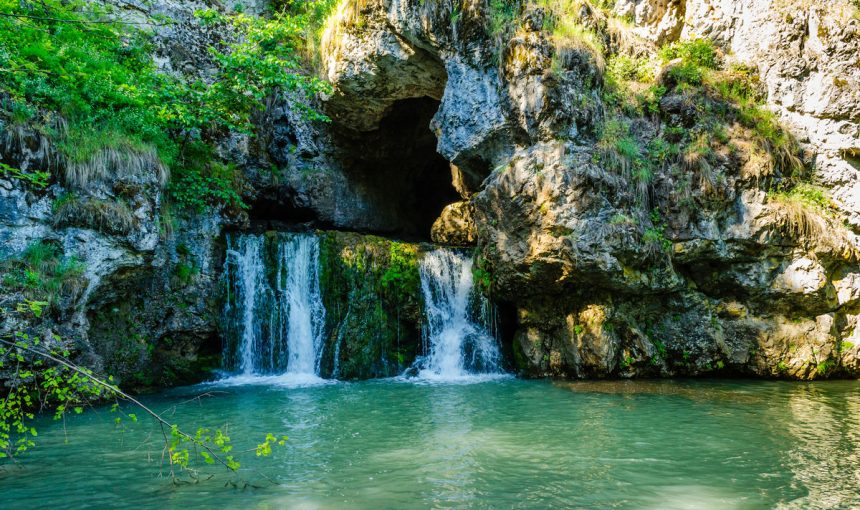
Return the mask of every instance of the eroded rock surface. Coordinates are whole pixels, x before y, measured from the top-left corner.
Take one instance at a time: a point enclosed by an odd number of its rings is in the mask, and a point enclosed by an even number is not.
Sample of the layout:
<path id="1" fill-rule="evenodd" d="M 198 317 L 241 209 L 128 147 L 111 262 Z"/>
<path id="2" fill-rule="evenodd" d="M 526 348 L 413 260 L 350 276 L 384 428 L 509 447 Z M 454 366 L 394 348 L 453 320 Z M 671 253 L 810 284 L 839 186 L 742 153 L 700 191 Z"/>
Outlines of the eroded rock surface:
<path id="1" fill-rule="evenodd" d="M 363 23 L 343 22 L 336 30 L 345 44 L 329 54 L 327 69 L 337 91 L 330 107 L 345 114 L 349 124 L 365 129 L 377 123 L 385 102 L 412 94 L 438 96 L 438 78 L 426 80 L 432 93 L 410 82 L 366 88 L 379 68 L 389 80 L 408 72 L 414 61 L 442 61 L 447 77 L 433 124 L 438 152 L 454 165 L 453 181 L 474 209 L 474 221 L 464 221 L 465 203 L 450 204 L 433 226 L 433 240 L 455 244 L 469 243 L 473 226 L 485 267 L 491 268 L 495 296 L 518 310 L 514 349 L 520 367 L 528 374 L 577 377 L 698 374 L 720 372 L 803 378 L 857 374 L 855 352 L 857 237 L 833 219 L 812 219 L 818 233 L 793 231 L 788 213 L 757 183 L 749 133 L 735 126 L 728 134 L 733 150 L 717 150 L 707 168 L 718 167 L 719 179 L 713 180 L 704 166 L 691 162 L 692 181 L 683 186 L 674 173 L 657 171 L 650 189 L 637 189 L 635 182 L 610 168 L 594 136 L 604 119 L 600 94 L 603 61 L 586 47 L 567 51 L 564 57 L 540 29 L 545 12 L 531 11 L 498 56 L 476 50 L 469 42 L 490 39 L 479 20 L 487 14 L 480 5 L 462 12 L 455 23 L 444 22 L 454 10 L 449 4 L 385 0 L 367 2 L 359 14 Z M 646 47 L 695 36 L 711 37 L 727 52 L 726 60 L 756 66 L 769 101 L 805 146 L 819 181 L 831 187 L 844 217 L 856 227 L 856 197 L 857 95 L 858 21 L 831 9 L 793 7 L 792 3 L 644 0 L 615 2 L 614 13 L 633 22 L 632 34 Z M 668 89 L 653 119 L 633 120 L 631 134 L 644 146 L 673 124 L 694 127 L 701 116 L 692 99 L 666 81 Z M 635 212 L 644 198 L 663 218 Z M 618 47 L 619 38 L 610 25 L 608 39 Z M 385 49 L 395 41 L 400 57 Z M 461 26 L 473 31 L 464 40 Z"/>
<path id="2" fill-rule="evenodd" d="M 522 11 L 515 30 L 495 34 L 487 1 L 368 0 L 343 2 L 323 37 L 322 71 L 335 90 L 316 105 L 333 120 L 330 124 L 311 123 L 291 108 L 289 98 L 273 98 L 258 115 L 255 137 L 231 133 L 218 146 L 219 155 L 241 169 L 248 212 L 231 218 L 218 213 L 168 220 L 163 205 L 164 172 L 137 154 L 138 172 L 119 171 L 81 187 L 64 181 L 43 191 L 27 190 L 15 181 L 0 178 L 0 256 L 15 257 L 37 240 L 51 243 L 84 263 L 83 285 L 65 301 L 59 318 L 46 327 L 78 341 L 92 364 L 140 387 L 193 380 L 218 357 L 218 289 L 225 228 L 326 227 L 478 248 L 479 264 L 506 316 L 508 348 L 522 373 L 535 376 L 588 377 L 697 375 L 719 373 L 805 379 L 860 375 L 860 242 L 860 25 L 847 0 L 826 7 L 779 0 L 618 0 L 608 14 L 583 3 L 580 22 L 600 36 L 596 44 L 560 44 L 545 29 L 552 13 L 533 6 Z M 807 215 L 780 203 L 761 181 L 772 177 L 749 129 L 735 122 L 707 143 L 708 159 L 685 158 L 681 172 L 659 167 L 645 186 L 599 142 L 613 120 L 604 96 L 607 54 L 656 52 L 657 46 L 692 37 L 708 37 L 720 45 L 724 62 L 753 68 L 771 107 L 804 146 L 805 165 L 838 205 L 834 216 Z M 322 236 L 324 272 L 329 278 L 326 374 L 353 378 L 395 375 L 418 355 L 421 313 L 413 288 L 401 296 L 380 282 L 396 255 L 414 261 L 415 245 L 330 231 Z M 644 115 L 622 114 L 630 142 L 643 148 L 675 131 L 701 129 L 707 115 L 726 106 L 719 98 L 697 95 L 673 78 L 674 63 L 663 67 L 656 81 L 666 92 Z M 194 22 L 192 11 L 204 5 L 158 1 L 151 8 L 180 22 L 156 36 L 155 63 L 169 72 L 204 77 L 211 67 L 205 48 L 220 36 Z M 52 167 L 50 143 L 38 134 L 4 129 L 2 160 L 21 168 Z M 265 13 L 265 2 L 246 2 L 246 12 Z M 7 315 L 0 333 L 14 331 L 16 314 Z"/>

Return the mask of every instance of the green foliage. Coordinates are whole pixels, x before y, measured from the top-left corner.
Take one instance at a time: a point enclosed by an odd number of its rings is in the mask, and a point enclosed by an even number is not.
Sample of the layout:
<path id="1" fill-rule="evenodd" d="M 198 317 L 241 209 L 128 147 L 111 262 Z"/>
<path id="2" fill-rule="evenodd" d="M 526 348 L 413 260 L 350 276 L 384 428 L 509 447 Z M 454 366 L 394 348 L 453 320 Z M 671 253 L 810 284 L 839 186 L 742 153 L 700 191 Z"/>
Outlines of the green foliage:
<path id="1" fill-rule="evenodd" d="M 837 366 L 835 361 L 831 359 L 828 359 L 816 365 L 816 373 L 820 376 L 824 376 L 833 371 Z"/>
<path id="2" fill-rule="evenodd" d="M 65 256 L 59 246 L 45 242 L 37 242 L 27 248 L 20 259 L 6 260 L 1 267 L 3 275 L 2 286 L 5 292 L 21 292 L 25 298 L 24 306 L 16 310 L 20 313 L 41 317 L 43 309 L 54 306 L 62 296 L 72 295 L 83 287 L 84 265 L 74 257 Z"/>
<path id="3" fill-rule="evenodd" d="M 543 8 L 547 14 L 544 20 L 543 30 L 547 32 L 554 46 L 554 51 L 552 56 L 551 69 L 555 74 L 559 74 L 570 68 L 570 64 L 580 59 L 583 53 L 589 54 L 599 68 L 603 69 L 604 63 L 603 56 L 605 52 L 604 41 L 592 28 L 582 23 L 581 12 L 585 5 L 581 0 L 533 0 L 534 4 Z"/>
<path id="4" fill-rule="evenodd" d="M 493 285 L 493 278 L 492 269 L 489 260 L 482 256 L 476 256 L 476 260 L 473 266 L 473 280 L 478 287 L 485 295 L 489 295 L 492 293 Z"/>
<path id="5" fill-rule="evenodd" d="M 0 459 L 15 457 L 35 446 L 35 438 L 39 435 L 34 423 L 37 411 L 52 409 L 54 420 L 61 419 L 69 410 L 79 414 L 83 411 L 83 406 L 94 399 L 105 396 L 104 388 L 85 376 L 62 365 L 51 363 L 44 359 L 28 357 L 26 349 L 39 348 L 53 356 L 68 357 L 70 352 L 63 350 L 57 337 L 44 342 L 37 338 L 18 332 L 14 338 L 0 343 L 0 370 L 11 371 L 15 374 L 0 390 L 3 395 L 0 405 Z"/>
<path id="6" fill-rule="evenodd" d="M 677 41 L 662 47 L 659 52 L 659 56 L 665 61 L 680 59 L 685 63 L 699 68 L 712 69 L 716 69 L 720 66 L 717 51 L 711 40 L 698 38 L 684 41 Z"/>
<path id="7" fill-rule="evenodd" d="M 233 164 L 223 164 L 215 159 L 209 147 L 205 143 L 190 143 L 187 150 L 190 157 L 185 164 L 175 169 L 168 190 L 171 201 L 183 208 L 203 213 L 208 207 L 223 203 L 233 212 L 249 208 L 242 199 L 240 191 L 243 187 L 241 174 Z"/>
<path id="8" fill-rule="evenodd" d="M 826 190 L 820 187 L 807 183 L 800 183 L 787 190 L 768 192 L 768 199 L 776 205 L 777 220 L 787 234 L 806 241 L 821 240 L 838 244 L 839 238 L 836 234 L 840 232 L 834 230 L 825 218 L 834 217 L 833 207 Z"/>
<path id="9" fill-rule="evenodd" d="M 519 0 L 489 0 L 488 5 L 489 11 L 487 19 L 488 21 L 488 33 L 500 44 L 506 42 L 507 37 L 511 34 L 513 29 L 517 26 L 517 22 L 521 12 L 522 4 Z"/>
<path id="10" fill-rule="evenodd" d="M 185 262 L 181 262 L 176 265 L 175 272 L 176 275 L 182 285 L 186 285 L 191 282 L 192 278 L 199 273 L 199 269 L 193 265 L 189 264 Z"/>
<path id="11" fill-rule="evenodd" d="M 402 299 L 417 293 L 420 287 L 420 279 L 418 268 L 417 250 L 413 246 L 391 241 L 389 251 L 389 264 L 381 279 L 381 284 L 385 291 L 391 293 L 395 299 Z"/>
<path id="12" fill-rule="evenodd" d="M 609 58 L 606 69 L 605 79 L 612 82 L 619 83 L 627 81 L 648 82 L 653 81 L 654 77 L 654 72 L 653 65 L 649 59 L 638 57 L 633 57 L 623 54 L 616 54 Z"/>
<path id="13" fill-rule="evenodd" d="M 668 70 L 670 77 L 682 88 L 687 89 L 689 93 L 703 93 L 723 103 L 717 107 L 714 115 L 708 110 L 709 106 L 704 103 L 705 114 L 700 122 L 706 126 L 709 132 L 721 140 L 727 140 L 724 125 L 736 121 L 751 130 L 760 148 L 771 156 L 777 168 L 783 176 L 795 176 L 803 171 L 803 164 L 798 157 L 799 150 L 796 142 L 787 130 L 783 129 L 774 113 L 764 107 L 765 95 L 759 86 L 757 72 L 749 67 L 733 65 L 723 70 L 717 51 L 712 42 L 705 39 L 695 39 L 690 41 L 676 42 L 661 48 L 659 54 L 665 63 L 676 58 L 681 60 Z"/>
<path id="14" fill-rule="evenodd" d="M 625 370 L 631 367 L 635 362 L 636 361 L 634 357 L 630 355 L 626 355 L 623 359 L 620 364 L 621 368 Z"/>
<path id="15" fill-rule="evenodd" d="M 307 21 L 304 16 L 295 16 L 285 11 L 275 12 L 269 19 L 240 14 L 224 15 L 212 10 L 202 10 L 194 13 L 205 26 L 230 28 L 239 35 L 224 51 L 209 49 L 219 68 L 219 78 L 211 84 L 196 83 L 176 90 L 185 101 L 166 103 L 163 113 L 168 120 L 175 119 L 181 126 L 190 129 L 209 124 L 246 132 L 252 132 L 251 116 L 274 90 L 287 90 L 311 96 L 332 91 L 330 85 L 325 81 L 301 72 L 302 64 L 299 50 Z M 329 120 L 325 116 L 308 107 L 306 103 L 298 102 L 292 106 L 299 107 L 310 120 Z"/>
<path id="16" fill-rule="evenodd" d="M 646 246 L 648 250 L 648 254 L 654 259 L 658 259 L 662 257 L 668 257 L 671 251 L 672 243 L 666 236 L 665 232 L 666 226 L 658 208 L 655 208 L 650 211 L 649 218 L 650 226 L 646 227 L 642 235 L 642 241 Z"/>
<path id="17" fill-rule="evenodd" d="M 0 162 L 0 175 L 6 175 L 10 177 L 21 181 L 35 188 L 39 188 L 39 189 L 47 187 L 50 177 L 50 173 L 42 171 L 25 172 Z"/>
<path id="18" fill-rule="evenodd" d="M 799 183 L 786 191 L 773 191 L 768 194 L 769 198 L 782 202 L 790 202 L 795 203 L 825 215 L 830 214 L 834 206 L 827 189 L 820 186 L 808 183 Z"/>
<path id="19" fill-rule="evenodd" d="M 47 341 L 18 332 L 12 339 L 0 339 L 0 370 L 13 374 L 0 389 L 0 459 L 10 459 L 25 452 L 36 445 L 35 438 L 39 435 L 35 423 L 39 412 L 51 412 L 55 420 L 61 420 L 68 412 L 84 413 L 84 407 L 94 402 L 110 398 L 117 401 L 109 408 L 116 416 L 113 423 L 123 428 L 123 416 L 133 423 L 138 421 L 137 414 L 123 411 L 119 404 L 119 399 L 124 399 L 148 414 L 170 433 L 165 438 L 163 459 L 167 460 L 173 481 L 178 483 L 177 469 L 194 480 L 200 480 L 200 467 L 217 463 L 235 473 L 242 466 L 233 451 L 234 447 L 226 428 L 220 429 L 199 428 L 195 434 L 188 434 L 115 386 L 112 378 L 100 379 L 89 369 L 77 366 L 68 359 L 71 353 L 64 349 L 60 338 L 56 336 Z M 267 433 L 262 443 L 244 453 L 253 451 L 257 457 L 267 457 L 273 453 L 273 448 L 284 446 L 288 437 Z"/>
<path id="20" fill-rule="evenodd" d="M 44 308 L 50 304 L 46 301 L 39 301 L 26 299 L 16 305 L 16 311 L 21 314 L 25 315 L 29 313 L 36 318 L 41 318 Z"/>
<path id="21" fill-rule="evenodd" d="M 630 216 L 626 214 L 620 213 L 616 213 L 610 218 L 609 223 L 611 225 L 636 225 L 636 220 Z"/>
<path id="22" fill-rule="evenodd" d="M 279 438 L 270 433 L 265 436 L 264 442 L 258 445 L 255 450 L 256 456 L 263 457 L 271 455 L 272 451 L 272 446 L 284 446 L 288 436 L 282 436 Z"/>
<path id="23" fill-rule="evenodd" d="M 174 275 L 178 280 L 180 285 L 186 286 L 200 273 L 200 269 L 187 245 L 181 243 L 176 246 L 176 253 L 179 260 L 178 261 L 174 269 Z"/>
<path id="24" fill-rule="evenodd" d="M 214 136 L 227 130 L 252 133 L 252 117 L 262 106 L 262 101 L 278 90 L 291 90 L 298 99 L 293 106 L 313 120 L 327 120 L 300 99 L 330 90 L 328 84 L 302 71 L 299 50 L 309 17 L 280 11 L 265 19 L 238 13 L 223 15 L 210 10 L 196 12 L 199 22 L 227 35 L 226 43 L 209 51 L 216 66 L 216 73 L 206 82 L 180 78 L 158 72 L 150 56 L 151 25 L 168 24 L 172 21 L 154 16 L 137 25 L 122 23 L 121 14 L 114 6 L 78 0 L 46 0 L 34 1 L 0 0 L 4 16 L 0 18 L 0 86 L 9 96 L 3 115 L 17 121 L 40 124 L 33 126 L 52 138 L 68 169 L 82 169 L 106 150 L 114 154 L 155 154 L 155 167 L 165 165 L 178 172 L 179 180 L 174 189 L 194 190 L 179 194 L 181 204 L 197 209 L 222 202 L 235 209 L 242 203 L 224 180 L 201 171 L 193 154 L 186 153 L 190 141 L 211 145 Z M 40 173 L 25 174 L 2 167 L 2 171 L 43 186 L 46 177 Z M 77 174 L 66 180 L 79 181 Z"/>
<path id="25" fill-rule="evenodd" d="M 676 81 L 683 84 L 698 85 L 702 83 L 704 74 L 702 68 L 690 62 L 683 62 L 670 68 L 668 74 Z"/>
<path id="26" fill-rule="evenodd" d="M 668 360 L 668 354 L 665 346 L 663 342 L 657 339 L 651 339 L 651 343 L 655 348 L 656 352 L 651 361 L 653 365 L 656 364 L 663 360 Z"/>
<path id="27" fill-rule="evenodd" d="M 173 424 L 170 428 L 170 433 L 166 448 L 172 471 L 175 466 L 186 473 L 194 480 L 198 480 L 200 475 L 198 466 L 201 460 L 203 465 L 212 465 L 218 462 L 231 471 L 236 472 L 242 466 L 233 453 L 234 448 L 231 437 L 227 435 L 226 429 L 218 429 L 200 428 L 192 435 L 184 433 L 177 425 Z M 263 443 L 258 444 L 254 450 L 256 457 L 269 457 L 273 452 L 273 447 L 284 446 L 288 438 L 284 436 L 277 437 L 270 433 L 266 433 Z"/>
<path id="28" fill-rule="evenodd" d="M 614 119 L 604 123 L 597 145 L 597 161 L 604 164 L 607 168 L 620 174 L 625 180 L 629 180 L 634 187 L 634 197 L 637 205 L 647 210 L 650 202 L 651 184 L 653 177 L 653 165 L 637 139 L 633 135 L 630 130 L 630 124 L 621 120 Z"/>
<path id="29" fill-rule="evenodd" d="M 402 372 L 415 358 L 421 347 L 421 298 L 417 245 L 392 241 L 374 236 L 337 232 L 321 232 L 320 236 L 319 277 L 323 303 L 326 310 L 326 330 L 329 336 L 321 364 L 323 371 L 338 369 L 337 377 L 347 379 L 392 376 Z M 334 360 L 335 352 L 340 356 Z M 350 341 L 340 341 L 348 337 Z"/>
<path id="30" fill-rule="evenodd" d="M 655 71 L 655 64 L 652 59 L 641 57 L 633 57 L 623 54 L 617 54 L 609 57 L 604 78 L 604 87 L 603 96 L 604 100 L 609 106 L 632 116 L 651 114 L 659 113 L 659 102 L 666 92 L 666 87 L 654 83 Z"/>

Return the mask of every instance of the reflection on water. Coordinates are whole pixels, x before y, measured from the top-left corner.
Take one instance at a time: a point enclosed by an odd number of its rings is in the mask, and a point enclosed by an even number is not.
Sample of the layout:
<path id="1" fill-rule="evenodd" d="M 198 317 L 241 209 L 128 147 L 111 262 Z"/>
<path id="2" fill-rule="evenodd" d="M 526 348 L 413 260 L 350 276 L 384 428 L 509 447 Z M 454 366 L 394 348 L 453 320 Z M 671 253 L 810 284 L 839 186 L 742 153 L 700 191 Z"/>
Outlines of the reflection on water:
<path id="1" fill-rule="evenodd" d="M 860 417 L 860 395 L 856 392 L 848 396 L 833 395 L 816 386 L 799 385 L 789 392 L 786 412 L 791 416 L 786 422 L 787 432 L 791 434 L 791 448 L 784 454 L 783 465 L 793 472 L 795 482 L 808 490 L 808 495 L 782 505 L 781 508 L 848 508 L 860 504 Z"/>
<path id="2" fill-rule="evenodd" d="M 2 508 L 208 508 L 307 509 L 456 508 L 650 508 L 655 509 L 860 508 L 860 382 L 800 384 L 770 382 L 662 381 L 552 383 L 506 379 L 469 384 L 413 384 L 396 380 L 289 387 L 280 384 L 191 388 L 149 399 L 157 409 L 176 408 L 175 417 L 185 427 L 228 425 L 238 449 L 250 446 L 267 431 L 290 436 L 287 449 L 267 459 L 250 459 L 243 467 L 243 476 L 265 488 L 241 491 L 223 488 L 225 475 L 199 484 L 175 488 L 159 475 L 160 445 L 156 427 L 146 423 L 133 424 L 124 432 L 115 431 L 110 413 L 89 413 L 71 418 L 66 426 L 70 442 L 65 445 L 62 425 L 44 424 L 39 448 L 0 475 L 3 487 Z M 206 390 L 211 396 L 193 401 L 188 398 Z"/>

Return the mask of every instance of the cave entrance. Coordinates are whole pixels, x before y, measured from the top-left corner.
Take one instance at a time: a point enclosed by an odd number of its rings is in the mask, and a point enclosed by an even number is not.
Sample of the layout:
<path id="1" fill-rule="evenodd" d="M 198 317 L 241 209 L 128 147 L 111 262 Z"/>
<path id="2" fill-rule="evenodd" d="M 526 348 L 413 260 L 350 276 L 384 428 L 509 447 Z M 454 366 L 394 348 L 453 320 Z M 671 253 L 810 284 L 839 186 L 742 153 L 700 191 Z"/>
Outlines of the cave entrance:
<path id="1" fill-rule="evenodd" d="M 429 240 L 431 228 L 445 206 L 462 199 L 453 186 L 450 163 L 436 152 L 437 138 L 430 128 L 430 122 L 440 105 L 440 100 L 425 97 L 398 100 L 393 103 L 381 120 L 378 129 L 373 131 L 348 135 L 352 159 L 349 163 L 349 173 L 357 178 L 364 192 L 372 195 L 381 213 L 391 217 L 392 233 L 407 239 L 420 240 Z"/>

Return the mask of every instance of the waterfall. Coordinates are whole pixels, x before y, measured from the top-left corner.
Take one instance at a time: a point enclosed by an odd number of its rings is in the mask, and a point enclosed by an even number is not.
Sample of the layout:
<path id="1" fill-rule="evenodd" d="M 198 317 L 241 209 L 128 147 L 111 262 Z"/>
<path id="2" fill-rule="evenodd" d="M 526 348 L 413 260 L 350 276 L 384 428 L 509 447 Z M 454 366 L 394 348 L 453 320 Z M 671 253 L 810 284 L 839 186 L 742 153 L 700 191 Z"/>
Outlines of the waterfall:
<path id="1" fill-rule="evenodd" d="M 279 293 L 282 315 L 285 319 L 288 358 L 286 370 L 287 374 L 318 374 L 323 341 L 323 328 L 325 320 L 325 310 L 322 303 L 319 282 L 319 242 L 314 235 L 294 236 L 286 242 L 279 245 L 278 272 Z M 281 278 L 282 270 L 286 270 L 286 279 Z"/>
<path id="2" fill-rule="evenodd" d="M 420 264 L 420 277 L 425 306 L 426 319 L 424 334 L 429 351 L 426 357 L 419 360 L 419 376 L 426 379 L 459 379 L 481 374 L 501 374 L 499 342 L 493 334 L 489 302 L 484 296 L 474 290 L 471 259 L 460 253 L 444 248 L 440 248 L 425 254 Z"/>
<path id="3" fill-rule="evenodd" d="M 319 283 L 319 242 L 315 235 L 303 234 L 281 234 L 274 236 L 241 234 L 229 237 L 225 269 L 225 275 L 228 294 L 224 312 L 225 320 L 225 333 L 224 365 L 227 370 L 240 372 L 244 377 L 279 374 L 312 380 L 317 378 L 323 343 L 325 312 L 322 302 Z"/>

